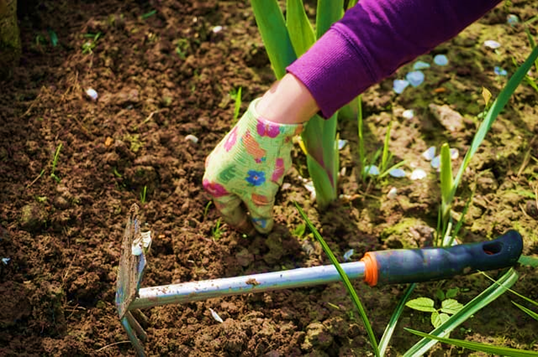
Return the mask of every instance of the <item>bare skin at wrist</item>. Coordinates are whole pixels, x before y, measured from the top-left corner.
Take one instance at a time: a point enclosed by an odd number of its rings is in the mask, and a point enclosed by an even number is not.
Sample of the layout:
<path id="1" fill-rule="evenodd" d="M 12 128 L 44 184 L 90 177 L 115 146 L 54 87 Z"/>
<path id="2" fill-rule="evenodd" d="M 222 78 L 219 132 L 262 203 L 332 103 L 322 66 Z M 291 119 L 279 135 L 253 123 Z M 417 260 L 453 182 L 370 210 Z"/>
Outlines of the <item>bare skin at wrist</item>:
<path id="1" fill-rule="evenodd" d="M 275 82 L 258 103 L 256 109 L 259 115 L 265 119 L 276 123 L 285 124 L 294 124 L 303 123 L 307 121 L 319 111 L 318 105 L 306 86 L 293 75 L 288 73 L 279 81 Z"/>

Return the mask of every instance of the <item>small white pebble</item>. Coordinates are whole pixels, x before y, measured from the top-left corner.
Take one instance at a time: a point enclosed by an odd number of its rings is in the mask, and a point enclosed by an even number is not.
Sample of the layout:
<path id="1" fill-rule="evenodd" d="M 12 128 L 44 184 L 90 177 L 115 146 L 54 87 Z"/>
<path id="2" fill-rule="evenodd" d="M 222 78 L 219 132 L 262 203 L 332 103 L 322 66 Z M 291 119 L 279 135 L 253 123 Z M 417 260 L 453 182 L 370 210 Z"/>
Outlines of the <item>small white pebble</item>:
<path id="1" fill-rule="evenodd" d="M 338 140 L 338 149 L 341 150 L 345 147 L 348 142 L 347 140 Z"/>
<path id="2" fill-rule="evenodd" d="M 404 117 L 402 118 L 409 119 L 413 119 L 414 117 L 414 110 L 412 109 L 408 109 L 404 111 L 402 115 Z"/>
<path id="3" fill-rule="evenodd" d="M 315 188 L 313 182 L 313 181 L 309 180 L 311 181 L 307 181 L 304 183 L 304 187 L 310 192 L 310 197 L 313 202 L 316 198 L 316 193 Z"/>
<path id="4" fill-rule="evenodd" d="M 364 172 L 368 174 L 369 175 L 376 176 L 380 174 L 378 167 L 374 165 L 369 165 L 364 168 Z"/>
<path id="5" fill-rule="evenodd" d="M 190 134 L 186 136 L 185 135 L 185 140 L 187 141 L 191 141 L 191 142 L 196 144 L 200 140 L 195 136 Z"/>
<path id="6" fill-rule="evenodd" d="M 418 70 L 430 68 L 430 64 L 422 61 L 418 61 L 414 63 L 413 68 L 414 70 Z"/>
<path id="7" fill-rule="evenodd" d="M 138 244 L 133 244 L 131 248 L 132 248 L 131 253 L 135 256 L 139 256 L 143 253 L 142 244 L 140 241 Z"/>
<path id="8" fill-rule="evenodd" d="M 315 190 L 314 186 L 313 181 L 307 181 L 304 185 L 304 186 L 308 191 L 312 193 L 313 192 L 315 192 Z"/>
<path id="9" fill-rule="evenodd" d="M 98 93 L 92 88 L 88 88 L 85 92 L 88 96 L 89 97 L 94 101 L 96 101 L 98 98 Z"/>
<path id="10" fill-rule="evenodd" d="M 343 256 L 344 260 L 345 261 L 349 261 L 351 257 L 354 253 L 354 249 L 349 249 L 351 250 L 346 251 Z"/>
<path id="11" fill-rule="evenodd" d="M 431 162 L 431 166 L 435 169 L 439 169 L 440 167 L 440 156 L 435 156 L 437 157 L 433 158 Z"/>
<path id="12" fill-rule="evenodd" d="M 392 187 L 389 191 L 387 195 L 388 198 L 391 199 L 395 199 L 397 196 L 397 189 L 394 187 Z"/>
<path id="13" fill-rule="evenodd" d="M 222 323 L 223 323 L 223 320 L 222 319 L 213 309 L 209 308 L 210 312 L 211 312 L 212 316 L 217 322 Z"/>
<path id="14" fill-rule="evenodd" d="M 424 179 L 427 175 L 425 171 L 421 169 L 415 169 L 412 173 L 410 178 L 412 179 L 410 180 L 419 180 Z"/>
<path id="15" fill-rule="evenodd" d="M 518 16 L 513 14 L 509 14 L 507 17 L 507 23 L 512 26 L 513 26 L 519 22 L 519 20 Z"/>
<path id="16" fill-rule="evenodd" d="M 486 40 L 484 43 L 485 46 L 492 49 L 496 49 L 502 46 L 501 45 L 499 42 L 492 40 Z"/>
<path id="17" fill-rule="evenodd" d="M 2 261 L 4 265 L 7 265 L 11 259 L 12 258 L 2 258 Z"/>
<path id="18" fill-rule="evenodd" d="M 446 56 L 446 55 L 441 54 L 434 56 L 434 63 L 439 66 L 444 66 L 448 65 L 448 59 Z"/>
<path id="19" fill-rule="evenodd" d="M 452 160 L 454 160 L 458 158 L 459 157 L 459 153 L 458 149 L 453 148 L 451 149 L 450 150 L 450 156 Z"/>
<path id="20" fill-rule="evenodd" d="M 402 169 L 396 168 L 398 169 L 392 169 L 389 173 L 390 176 L 397 178 L 401 178 L 406 176 L 406 172 Z"/>
<path id="21" fill-rule="evenodd" d="M 435 157 L 436 148 L 432 146 L 433 147 L 428 148 L 425 152 L 422 153 L 422 156 L 425 160 L 430 161 Z"/>
<path id="22" fill-rule="evenodd" d="M 223 26 L 216 26 L 212 28 L 212 32 L 216 34 L 217 33 L 223 30 Z"/>

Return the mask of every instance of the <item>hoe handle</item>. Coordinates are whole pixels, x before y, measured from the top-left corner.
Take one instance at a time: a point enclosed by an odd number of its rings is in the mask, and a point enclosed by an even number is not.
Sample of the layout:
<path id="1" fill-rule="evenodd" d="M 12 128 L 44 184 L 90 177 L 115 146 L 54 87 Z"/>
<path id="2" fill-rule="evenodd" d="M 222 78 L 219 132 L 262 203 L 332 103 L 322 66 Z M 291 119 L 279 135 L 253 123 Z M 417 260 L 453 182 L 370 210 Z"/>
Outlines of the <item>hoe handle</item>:
<path id="1" fill-rule="evenodd" d="M 404 249 L 368 252 L 361 261 L 365 263 L 365 282 L 372 286 L 379 284 L 392 284 L 422 282 L 436 280 L 441 280 L 478 271 L 484 271 L 504 268 L 512 266 L 516 263 L 522 252 L 523 243 L 521 235 L 517 231 L 511 230 L 492 241 L 468 244 L 464 244 L 446 248 L 429 248 L 412 250 Z"/>

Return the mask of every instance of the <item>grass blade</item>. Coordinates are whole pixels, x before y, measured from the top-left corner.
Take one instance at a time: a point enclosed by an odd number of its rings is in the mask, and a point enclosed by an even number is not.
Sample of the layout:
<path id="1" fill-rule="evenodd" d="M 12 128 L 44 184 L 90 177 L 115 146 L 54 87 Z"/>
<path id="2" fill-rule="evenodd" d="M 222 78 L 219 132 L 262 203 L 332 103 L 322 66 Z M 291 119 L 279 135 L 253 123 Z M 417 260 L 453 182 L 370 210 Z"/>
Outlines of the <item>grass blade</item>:
<path id="1" fill-rule="evenodd" d="M 316 200 L 320 209 L 323 210 L 337 197 L 336 185 L 337 187 L 338 161 L 338 151 L 335 144 L 336 138 L 337 113 L 327 120 L 315 115 L 310 121 L 301 135 L 308 154 L 307 163 L 309 172 L 313 180 L 316 191 Z M 317 178 L 325 175 L 323 179 Z"/>
<path id="2" fill-rule="evenodd" d="M 358 0 L 350 0 L 347 7 L 348 10 L 353 7 L 357 4 Z"/>
<path id="3" fill-rule="evenodd" d="M 316 13 L 316 37 L 319 39 L 330 27 L 333 23 L 341 19 L 343 15 L 344 4 L 344 0 L 318 0 L 317 8 Z"/>
<path id="4" fill-rule="evenodd" d="M 450 246 L 451 242 L 450 233 L 447 228 L 451 219 L 450 213 L 455 191 L 453 191 L 453 180 L 451 158 L 449 145 L 446 143 L 441 146 L 440 165 L 441 171 L 440 176 L 442 200 L 441 219 L 442 237 L 446 238 L 441 245 L 446 246 Z"/>
<path id="5" fill-rule="evenodd" d="M 235 100 L 234 106 L 234 110 L 232 122 L 234 124 L 238 122 L 236 121 L 240 118 L 239 117 L 242 101 L 242 87 L 239 87 L 235 94 L 236 95 L 232 98 Z"/>
<path id="6" fill-rule="evenodd" d="M 363 121 L 362 100 L 362 96 L 360 95 L 356 98 L 357 104 L 357 117 L 358 127 L 359 153 L 360 167 L 359 167 L 361 174 L 360 176 L 363 183 L 366 179 L 366 174 L 365 170 L 366 164 L 366 158 L 364 141 L 363 128 Z"/>
<path id="7" fill-rule="evenodd" d="M 365 311 L 359 298 L 344 270 L 341 267 L 336 258 L 327 244 L 313 225 L 299 205 L 295 201 L 295 206 L 311 231 L 320 244 L 334 266 L 337 270 L 345 286 L 363 321 L 376 356 L 379 356 L 379 351 L 376 338 L 371 325 Z"/>
<path id="8" fill-rule="evenodd" d="M 436 340 L 441 342 L 476 351 L 480 351 L 495 355 L 506 356 L 520 357 L 533 356 L 537 356 L 536 352 L 497 346 L 474 342 L 456 339 L 444 338 L 428 334 L 407 328 L 403 328 L 407 331 L 417 335 L 421 337 Z"/>
<path id="9" fill-rule="evenodd" d="M 389 150 L 390 134 L 393 123 L 394 122 L 390 122 L 387 128 L 386 134 L 385 136 L 382 155 L 380 168 L 380 172 L 385 172 L 387 168 L 389 159 Z"/>
<path id="10" fill-rule="evenodd" d="M 296 54 L 299 57 L 309 49 L 315 42 L 315 34 L 311 24 L 306 14 L 303 2 L 302 0 L 288 0 L 286 3 L 286 22 L 292 44 Z"/>
<path id="11" fill-rule="evenodd" d="M 524 29 L 525 31 L 531 47 L 531 49 L 534 49 L 536 47 L 536 43 L 530 31 L 528 26 L 525 26 Z M 538 59 L 535 59 L 535 69 L 538 70 Z"/>
<path id="12" fill-rule="evenodd" d="M 433 330 L 430 334 L 437 337 L 445 337 L 458 326 L 469 318 L 478 311 L 486 306 L 501 295 L 517 281 L 518 276 L 515 270 L 511 268 L 508 272 L 503 275 L 497 282 L 489 287 L 468 303 L 458 312 L 452 316 L 447 321 L 437 328 Z M 404 357 L 421 356 L 438 342 L 429 338 L 423 338 L 405 353 Z"/>
<path id="13" fill-rule="evenodd" d="M 417 284 L 410 284 L 406 290 L 403 297 L 401 298 L 386 327 L 379 344 L 379 355 L 384 356 L 389 343 L 397 324 L 398 320 L 402 313 L 406 303 L 413 291 Z"/>
<path id="14" fill-rule="evenodd" d="M 269 58 L 276 76 L 279 79 L 285 75 L 287 66 L 293 62 L 297 58 L 292 45 L 291 41 L 282 12 L 276 0 L 251 0 L 251 2 L 257 25 L 259 30 Z"/>
<path id="15" fill-rule="evenodd" d="M 517 296 L 538 307 L 538 302 L 535 301 L 519 293 L 514 290 L 510 289 L 508 289 L 508 291 Z M 479 272 L 483 275 L 496 284 L 500 284 L 499 283 L 484 272 Z"/>
<path id="16" fill-rule="evenodd" d="M 453 191 L 452 196 L 454 195 L 463 174 L 469 163 L 481 144 L 494 121 L 507 103 L 511 96 L 514 92 L 532 66 L 534 62 L 538 57 L 538 47 L 535 47 L 525 61 L 514 74 L 503 89 L 488 111 L 484 120 L 481 124 L 473 140 L 470 148 L 467 152 L 456 176 L 452 190 Z"/>
<path id="17" fill-rule="evenodd" d="M 538 321 L 538 313 L 535 312 L 513 301 L 511 302 L 523 311 L 533 318 Z"/>

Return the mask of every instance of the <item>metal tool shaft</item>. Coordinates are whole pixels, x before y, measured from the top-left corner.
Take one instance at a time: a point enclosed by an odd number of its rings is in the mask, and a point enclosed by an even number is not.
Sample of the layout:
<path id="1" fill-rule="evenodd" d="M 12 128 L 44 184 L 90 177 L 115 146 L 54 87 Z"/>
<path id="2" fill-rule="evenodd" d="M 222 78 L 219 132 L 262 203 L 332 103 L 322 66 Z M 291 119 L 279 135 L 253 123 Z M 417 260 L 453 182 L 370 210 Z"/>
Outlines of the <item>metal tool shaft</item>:
<path id="1" fill-rule="evenodd" d="M 305 268 L 235 277 L 209 280 L 145 288 L 139 289 L 139 296 L 129 305 L 129 310 L 137 309 L 169 304 L 177 304 L 202 300 L 213 298 L 286 289 L 318 285 L 339 281 L 340 277 L 336 269 L 333 265 Z M 365 267 L 363 261 L 340 264 L 350 279 L 363 278 Z"/>

